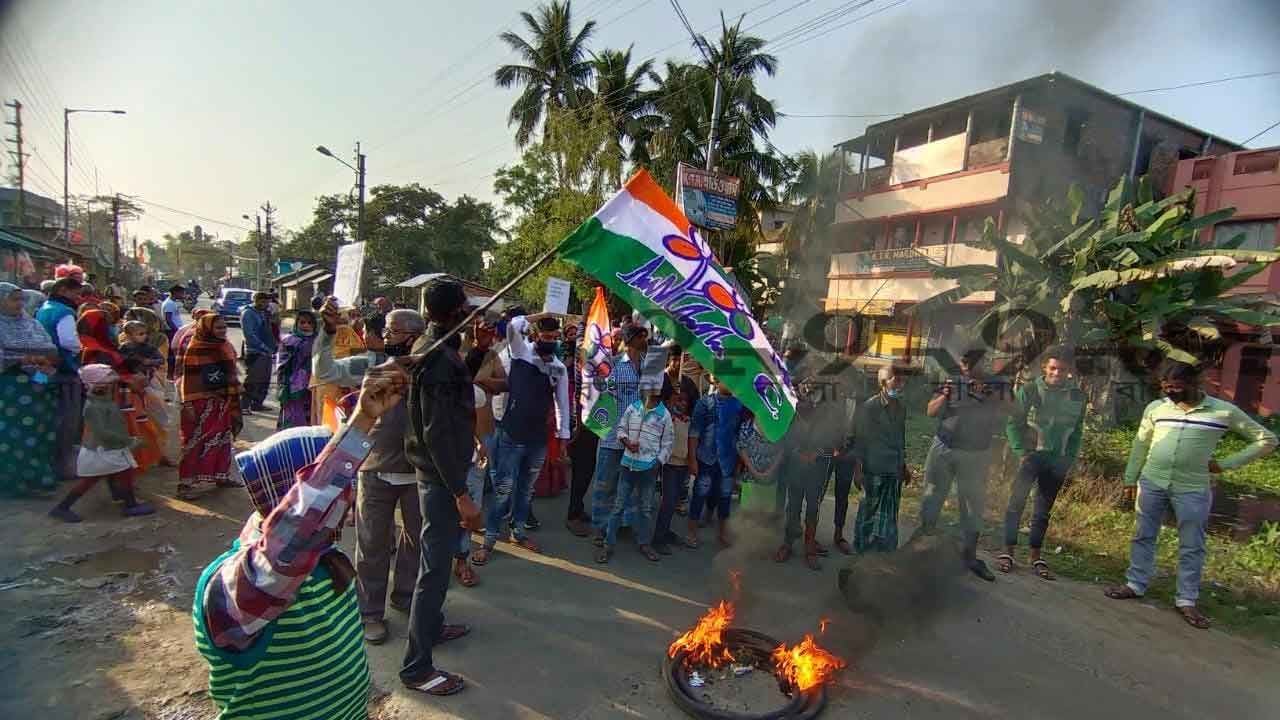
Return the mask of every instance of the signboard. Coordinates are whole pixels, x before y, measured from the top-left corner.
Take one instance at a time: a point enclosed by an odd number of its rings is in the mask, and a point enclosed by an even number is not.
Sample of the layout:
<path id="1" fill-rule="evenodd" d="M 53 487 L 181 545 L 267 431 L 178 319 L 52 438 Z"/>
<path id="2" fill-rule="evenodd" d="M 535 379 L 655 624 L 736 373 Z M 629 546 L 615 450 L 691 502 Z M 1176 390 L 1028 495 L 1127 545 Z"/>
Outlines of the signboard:
<path id="1" fill-rule="evenodd" d="M 360 292 L 365 246 L 364 241 L 340 246 L 337 255 L 333 294 L 343 306 L 354 306 Z"/>
<path id="2" fill-rule="evenodd" d="M 1018 139 L 1035 144 L 1043 143 L 1046 120 L 1046 116 L 1028 109 L 1022 108 L 1019 112 L 1015 135 Z"/>
<path id="3" fill-rule="evenodd" d="M 650 346 L 647 351 L 641 367 L 639 386 L 641 392 L 657 392 L 661 390 L 668 357 L 668 349 L 658 346 Z"/>
<path id="4" fill-rule="evenodd" d="M 568 313 L 568 306 L 570 297 L 571 283 L 566 280 L 554 277 L 548 277 L 543 309 L 543 312 L 563 315 Z"/>
<path id="5" fill-rule="evenodd" d="M 676 201 L 681 210 L 692 223 L 705 229 L 731 229 L 736 225 L 737 199 L 741 181 L 735 177 L 704 171 L 681 162 L 677 170 Z"/>

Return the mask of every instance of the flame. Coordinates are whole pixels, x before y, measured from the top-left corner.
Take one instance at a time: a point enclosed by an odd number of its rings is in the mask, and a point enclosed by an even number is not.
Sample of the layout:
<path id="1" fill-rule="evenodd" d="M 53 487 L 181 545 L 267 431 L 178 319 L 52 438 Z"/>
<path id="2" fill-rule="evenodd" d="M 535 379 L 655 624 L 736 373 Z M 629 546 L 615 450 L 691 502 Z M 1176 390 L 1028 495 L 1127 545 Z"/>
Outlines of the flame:
<path id="1" fill-rule="evenodd" d="M 681 649 L 687 651 L 687 662 L 692 665 L 701 665 L 709 667 L 719 667 L 734 660 L 733 655 L 725 645 L 722 636 L 734 618 L 735 608 L 732 603 L 721 601 L 704 615 L 693 628 L 685 633 L 669 646 L 669 656 L 674 658 Z"/>
<path id="2" fill-rule="evenodd" d="M 846 662 L 817 645 L 812 634 L 806 634 L 800 643 L 790 648 L 783 644 L 773 651 L 772 657 L 775 667 L 775 674 L 793 689 L 804 692 L 830 681 L 837 670 L 846 667 Z"/>

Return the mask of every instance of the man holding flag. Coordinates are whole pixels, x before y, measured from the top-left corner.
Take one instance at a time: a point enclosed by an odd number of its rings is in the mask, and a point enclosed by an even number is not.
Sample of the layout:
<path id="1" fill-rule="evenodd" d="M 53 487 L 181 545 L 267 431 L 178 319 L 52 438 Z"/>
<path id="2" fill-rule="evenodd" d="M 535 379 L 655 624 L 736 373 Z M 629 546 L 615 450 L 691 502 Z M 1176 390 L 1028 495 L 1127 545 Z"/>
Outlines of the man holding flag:
<path id="1" fill-rule="evenodd" d="M 568 515 L 565 526 L 576 536 L 585 537 L 591 533 L 591 515 L 586 511 L 584 500 L 593 478 L 599 446 L 599 433 L 608 433 L 605 424 L 612 425 L 608 408 L 614 398 L 601 392 L 601 387 L 610 374 L 613 362 L 611 348 L 608 310 L 603 288 L 598 286 L 584 323 L 577 365 L 579 374 L 578 389 L 578 400 L 581 410 L 580 422 L 569 445 L 572 473 Z M 611 417 L 615 423 L 618 414 L 615 403 Z M 600 412 L 601 422 L 592 422 L 592 418 L 597 416 L 597 408 Z"/>

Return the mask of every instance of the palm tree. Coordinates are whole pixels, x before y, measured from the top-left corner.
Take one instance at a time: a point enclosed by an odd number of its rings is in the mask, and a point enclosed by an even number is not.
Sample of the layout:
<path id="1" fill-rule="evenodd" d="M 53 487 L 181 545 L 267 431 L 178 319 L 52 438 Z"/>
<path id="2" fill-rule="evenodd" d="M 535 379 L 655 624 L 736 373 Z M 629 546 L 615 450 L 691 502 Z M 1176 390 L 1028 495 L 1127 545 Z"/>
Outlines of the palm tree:
<path id="1" fill-rule="evenodd" d="M 514 32 L 504 32 L 499 37 L 521 57 L 523 64 L 505 64 L 495 71 L 494 81 L 501 88 L 522 86 L 523 90 L 510 109 L 509 124 L 517 126 L 516 141 L 521 148 L 527 146 L 546 113 L 553 109 L 580 108 L 583 104 L 583 89 L 591 79 L 593 67 L 587 46 L 596 26 L 595 21 L 587 21 L 575 34 L 573 27 L 571 0 L 553 0 L 537 7 L 536 16 L 526 11 L 520 14 L 529 34 L 529 41 Z"/>
<path id="2" fill-rule="evenodd" d="M 747 77 L 754 77 L 759 71 L 771 77 L 777 72 L 777 57 L 763 52 L 767 41 L 759 37 L 743 34 L 741 30 L 742 17 L 732 26 L 728 26 L 721 12 L 722 32 L 718 43 L 712 43 L 704 36 L 698 36 L 695 41 L 695 45 L 701 52 L 711 68 L 718 68 L 723 76 L 732 78 Z"/>
<path id="3" fill-rule="evenodd" d="M 649 141 L 663 122 L 663 118 L 655 113 L 654 93 L 644 88 L 646 79 L 653 77 L 653 60 L 646 60 L 631 68 L 632 46 L 625 50 L 607 49 L 594 55 L 592 62 L 595 80 L 593 99 L 605 113 L 612 130 L 610 151 L 637 164 L 650 163 Z"/>

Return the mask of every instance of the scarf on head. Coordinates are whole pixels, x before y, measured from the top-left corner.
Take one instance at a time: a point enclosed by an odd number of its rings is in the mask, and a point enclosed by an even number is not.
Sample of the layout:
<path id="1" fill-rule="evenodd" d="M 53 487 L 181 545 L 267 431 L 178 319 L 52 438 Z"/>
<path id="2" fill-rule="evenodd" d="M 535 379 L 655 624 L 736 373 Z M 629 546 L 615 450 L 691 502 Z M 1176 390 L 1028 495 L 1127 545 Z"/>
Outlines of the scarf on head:
<path id="1" fill-rule="evenodd" d="M 218 319 L 217 315 L 209 314 L 201 317 L 197 322 L 194 334 L 183 354 L 183 371 L 179 381 L 180 394 L 184 402 L 215 397 L 236 398 L 239 394 L 240 385 L 236 366 L 236 355 L 230 343 L 213 335 L 213 326 Z"/>
<path id="2" fill-rule="evenodd" d="M 55 352 L 56 348 L 45 329 L 22 309 L 16 315 L 0 314 L 0 364 L 7 366 L 12 362 L 16 362 L 23 356 L 31 354 L 44 354 Z M 23 291 L 15 285 L 5 282 L 0 282 L 0 299 L 4 299 Z"/>
<path id="3" fill-rule="evenodd" d="M 82 350 L 81 361 L 83 365 L 98 363 L 109 366 L 118 372 L 127 380 L 128 376 L 123 357 L 118 351 L 110 333 L 111 325 L 105 313 L 98 309 L 91 309 L 82 313 L 77 324 L 77 331 L 80 337 Z"/>
<path id="4" fill-rule="evenodd" d="M 163 330 L 159 316 L 150 309 L 141 307 L 134 307 L 125 312 L 124 320 L 142 322 L 147 326 L 148 334 L 147 342 L 158 352 L 163 353 L 168 344 L 168 339 Z"/>
<path id="5" fill-rule="evenodd" d="M 300 311 L 295 318 L 293 332 L 283 338 L 277 353 L 274 373 L 281 385 L 280 396 L 283 401 L 292 400 L 311 393 L 305 381 L 301 390 L 293 391 L 292 386 L 292 378 L 301 370 L 305 370 L 309 378 L 312 362 L 312 353 L 316 332 L 304 333 L 299 329 L 299 320 L 308 316 L 312 322 L 312 328 L 316 327 L 317 320 L 314 314 L 308 311 Z"/>
<path id="6" fill-rule="evenodd" d="M 36 290 L 26 289 L 22 290 L 24 301 L 24 310 L 28 316 L 34 318 L 36 313 L 46 300 L 46 296 L 42 293 Z"/>

